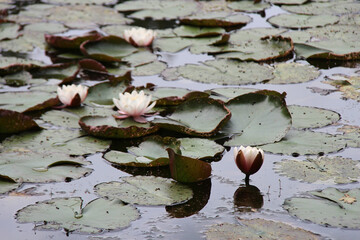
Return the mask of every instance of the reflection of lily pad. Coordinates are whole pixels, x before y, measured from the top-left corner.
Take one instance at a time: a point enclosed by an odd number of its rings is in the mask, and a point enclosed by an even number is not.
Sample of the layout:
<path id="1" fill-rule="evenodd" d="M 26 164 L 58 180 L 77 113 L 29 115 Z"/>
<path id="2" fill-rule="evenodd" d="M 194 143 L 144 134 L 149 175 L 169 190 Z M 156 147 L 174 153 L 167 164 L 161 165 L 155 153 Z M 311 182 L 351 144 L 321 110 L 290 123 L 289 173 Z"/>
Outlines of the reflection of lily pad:
<path id="1" fill-rule="evenodd" d="M 320 132 L 304 131 L 290 130 L 284 138 L 279 142 L 278 142 L 261 146 L 264 151 L 268 151 L 274 153 L 290 155 L 293 154 L 293 155 L 322 154 L 327 153 L 336 152 L 346 147 L 346 141 L 341 139 L 337 136 Z"/>
<path id="2" fill-rule="evenodd" d="M 36 224 L 35 229 L 64 229 L 70 232 L 75 231 L 85 233 L 98 233 L 107 230 L 113 230 L 129 226 L 131 222 L 139 218 L 139 213 L 133 206 L 126 204 L 118 200 L 114 200 L 110 201 L 102 198 L 95 199 L 83 207 L 83 202 L 81 198 L 77 197 L 70 198 L 57 198 L 36 203 L 32 205 L 29 205 L 17 212 L 16 217 L 17 221 L 23 223 L 33 222 Z"/>
<path id="3" fill-rule="evenodd" d="M 300 106 L 294 105 L 290 105 L 292 106 L 288 106 L 288 108 L 292 117 L 292 127 L 300 129 L 301 128 L 315 128 L 327 126 L 340 120 L 340 115 L 336 112 L 324 109 L 317 108 L 311 107 Z"/>
<path id="4" fill-rule="evenodd" d="M 360 168 L 356 165 L 358 165 L 358 161 L 353 160 L 339 157 L 321 157 L 314 159 L 308 158 L 305 160 L 300 161 L 298 160 L 284 160 L 280 162 L 276 162 L 275 168 L 277 172 L 288 177 L 296 180 L 308 182 L 313 183 L 326 183 L 331 184 L 335 183 L 340 184 L 356 182 L 360 179 Z"/>
<path id="5" fill-rule="evenodd" d="M 268 22 L 277 27 L 283 27 L 295 29 L 303 29 L 308 28 L 321 27 L 326 25 L 333 24 L 337 23 L 339 21 L 339 17 L 330 15 L 322 15 L 310 16 L 306 15 L 290 14 L 279 14 L 268 19 Z"/>
<path id="6" fill-rule="evenodd" d="M 284 223 L 261 219 L 242 219 L 240 221 L 241 225 L 232 224 L 228 223 L 223 223 L 215 225 L 208 229 L 206 233 L 206 240 L 231 239 L 296 239 L 319 240 L 320 237 L 308 231 L 299 228 L 295 228 L 290 225 Z"/>
<path id="7" fill-rule="evenodd" d="M 84 116 L 78 121 L 82 129 L 89 134 L 97 137 L 108 138 L 134 138 L 144 136 L 155 132 L 158 130 L 158 126 L 155 126 L 149 123 L 140 123 L 136 122 L 130 118 L 123 120 L 116 119 L 112 116 L 107 117 L 105 116 Z"/>
<path id="8" fill-rule="evenodd" d="M 341 191 L 335 188 L 326 188 L 325 190 L 319 191 L 308 192 L 309 197 L 297 197 L 286 199 L 283 206 L 290 214 L 304 220 L 310 221 L 321 225 L 352 229 L 359 229 L 360 223 L 360 201 L 356 201 L 352 203 L 347 202 L 346 198 L 350 199 L 354 197 L 355 201 L 360 199 L 360 189 L 356 188 L 348 191 Z"/>
<path id="9" fill-rule="evenodd" d="M 230 139 L 224 144 L 228 146 L 249 145 L 258 145 L 275 142 L 281 140 L 287 133 L 291 126 L 291 117 L 285 103 L 284 96 L 276 92 L 268 91 L 262 91 L 264 92 L 259 92 L 244 94 L 232 99 L 225 104 L 232 113 L 232 117 L 228 123 L 221 132 L 231 135 Z"/>
<path id="10" fill-rule="evenodd" d="M 173 113 L 165 118 L 157 118 L 151 121 L 161 128 L 183 133 L 195 136 L 209 136 L 213 135 L 220 130 L 223 125 L 230 119 L 231 113 L 226 109 L 222 103 L 213 99 L 207 98 L 194 98 L 196 99 L 191 99 L 179 105 Z"/>
<path id="11" fill-rule="evenodd" d="M 278 84 L 299 83 L 306 82 L 315 79 L 319 77 L 320 73 L 317 69 L 312 66 L 302 64 L 298 63 L 278 63 L 280 64 L 276 64 L 273 73 L 275 77 L 268 82 L 271 84 Z"/>
<path id="12" fill-rule="evenodd" d="M 123 182 L 114 182 L 102 183 L 95 186 L 95 190 L 98 195 L 112 199 L 119 199 L 125 202 L 134 204 L 145 205 L 168 205 L 179 204 L 192 198 L 193 194 L 191 188 L 169 179 L 159 177 L 147 176 L 138 176 L 134 177 L 122 177 Z"/>

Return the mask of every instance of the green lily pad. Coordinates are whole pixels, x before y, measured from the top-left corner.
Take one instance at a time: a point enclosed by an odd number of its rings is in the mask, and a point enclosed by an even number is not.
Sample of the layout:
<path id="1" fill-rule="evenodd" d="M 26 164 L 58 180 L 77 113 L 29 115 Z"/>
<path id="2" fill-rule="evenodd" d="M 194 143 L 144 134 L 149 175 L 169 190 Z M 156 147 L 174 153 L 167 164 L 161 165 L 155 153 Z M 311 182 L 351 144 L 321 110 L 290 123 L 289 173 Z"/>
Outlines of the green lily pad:
<path id="1" fill-rule="evenodd" d="M 263 150 L 273 153 L 291 155 L 297 156 L 298 155 L 318 154 L 320 155 L 339 151 L 346 147 L 346 141 L 341 139 L 337 136 L 325 133 L 318 132 L 306 131 L 290 130 L 284 138 L 280 142 L 272 143 L 261 146 Z"/>
<path id="2" fill-rule="evenodd" d="M 327 14 L 336 15 L 355 13 L 358 13 L 360 10 L 360 6 L 359 2 L 355 1 L 339 0 L 341 1 L 327 1 L 311 2 L 304 4 L 300 5 L 288 6 L 282 6 L 283 9 L 287 11 L 300 14 L 315 15 Z"/>
<path id="3" fill-rule="evenodd" d="M 79 69 L 77 64 L 55 64 L 57 65 L 52 65 L 46 66 L 38 70 L 33 72 L 33 76 L 39 78 L 43 78 L 47 79 L 54 78 L 58 79 L 65 80 L 68 82 L 70 82 L 74 80 L 79 72 Z"/>
<path id="4" fill-rule="evenodd" d="M 0 109 L 0 134 L 11 134 L 29 130 L 34 129 L 38 129 L 40 128 L 34 120 L 30 117 L 21 113 L 9 110 Z"/>
<path id="5" fill-rule="evenodd" d="M 0 176 L 0 194 L 5 194 L 11 191 L 15 190 L 20 187 L 22 183 L 18 183 L 12 179 L 10 179 L 4 176 Z"/>
<path id="6" fill-rule="evenodd" d="M 224 152 L 225 148 L 211 140 L 198 138 L 178 138 L 181 144 L 181 155 L 186 157 L 200 159 L 207 159 L 217 157 L 221 155 Z"/>
<path id="7" fill-rule="evenodd" d="M 101 61 L 109 62 L 116 61 L 121 61 L 122 58 L 131 54 L 137 51 L 137 48 L 134 47 L 122 38 L 115 36 L 107 36 L 97 40 L 84 42 L 81 46 L 81 50 L 83 54 L 96 60 Z"/>
<path id="8" fill-rule="evenodd" d="M 145 49 L 144 50 L 140 49 L 136 52 L 121 59 L 131 65 L 133 67 L 135 67 L 151 63 L 157 60 L 157 55 Z"/>
<path id="9" fill-rule="evenodd" d="M 18 30 L 20 29 L 20 25 L 16 24 L 17 23 L 7 22 L 1 22 L 0 25 L 0 40 L 9 39 L 13 39 L 19 36 Z"/>
<path id="10" fill-rule="evenodd" d="M 195 11 L 197 7 L 196 1 L 168 0 L 135 0 L 137 1 L 125 2 L 121 3 L 115 6 L 115 10 L 122 12 L 123 11 L 137 11 L 129 15 L 129 17 L 134 18 L 143 19 L 147 18 L 151 18 L 155 20 L 168 19 L 176 19 L 176 18 L 189 15 Z"/>
<path id="11" fill-rule="evenodd" d="M 24 31 L 26 32 L 30 32 L 45 33 L 51 34 L 64 32 L 68 30 L 63 24 L 57 23 L 53 23 L 44 22 L 40 23 L 37 23 L 29 24 L 24 27 Z"/>
<path id="12" fill-rule="evenodd" d="M 228 100 L 236 97 L 242 95 L 252 92 L 255 92 L 259 90 L 257 89 L 248 88 L 230 87 L 227 87 L 223 88 L 216 88 L 209 90 L 205 91 L 209 93 L 210 93 L 210 97 L 216 99 L 223 100 L 221 101 L 227 102 Z"/>
<path id="13" fill-rule="evenodd" d="M 211 60 L 204 62 L 205 65 L 186 64 L 188 65 L 178 67 L 177 72 L 183 77 L 194 81 L 206 83 L 212 83 L 224 85 L 241 85 L 245 84 L 262 82 L 274 78 L 272 71 L 272 69 L 265 65 L 261 65 L 256 63 L 250 62 L 240 62 L 236 60 L 224 59 L 220 59 L 216 60 Z"/>
<path id="14" fill-rule="evenodd" d="M 136 76 L 147 76 L 158 75 L 167 68 L 167 64 L 164 62 L 159 61 L 155 61 L 150 63 L 136 67 L 132 72 L 133 75 Z"/>
<path id="15" fill-rule="evenodd" d="M 39 61 L 14 57 L 4 57 L 2 56 L 0 60 L 0 75 L 2 75 L 9 74 L 17 72 L 31 69 L 40 67 L 45 65 L 45 63 Z"/>
<path id="16" fill-rule="evenodd" d="M 179 37 L 206 37 L 222 35 L 226 31 L 222 28 L 218 27 L 202 27 L 202 28 L 194 26 L 183 25 L 174 29 L 173 32 Z"/>
<path id="17" fill-rule="evenodd" d="M 229 239 L 292 239 L 300 239 L 317 240 L 322 239 L 318 235 L 300 228 L 295 228 L 292 226 L 284 223 L 261 219 L 243 219 L 239 221 L 241 225 L 226 223 L 222 223 L 211 226 L 206 232 L 206 240 Z"/>
<path id="18" fill-rule="evenodd" d="M 303 29 L 310 28 L 321 27 L 339 22 L 339 18 L 338 16 L 328 15 L 321 15 L 311 16 L 307 15 L 291 14 L 279 14 L 268 19 L 267 21 L 273 25 L 277 27 L 282 27 L 294 29 Z"/>
<path id="19" fill-rule="evenodd" d="M 232 117 L 228 123 L 222 130 L 222 132 L 231 136 L 230 140 L 224 143 L 227 146 L 252 145 L 258 145 L 280 141 L 284 137 L 291 127 L 291 116 L 286 106 L 284 98 L 285 96 L 273 91 L 264 91 L 263 91 L 241 95 L 232 99 L 226 103 L 226 107 L 231 111 Z"/>
<path id="20" fill-rule="evenodd" d="M 231 113 L 226 109 L 222 103 L 213 99 L 209 98 L 196 98 L 183 102 L 185 103 L 180 104 L 172 114 L 164 118 L 157 118 L 151 121 L 161 128 L 183 133 L 194 136 L 211 136 L 218 132 L 222 127 L 231 117 Z"/>
<path id="21" fill-rule="evenodd" d="M 105 151 L 109 146 L 111 142 L 106 140 L 97 139 L 89 136 L 84 136 L 80 131 L 74 130 L 62 129 L 57 130 L 43 130 L 39 132 L 31 132 L 18 134 L 5 139 L 2 143 L 3 147 L 9 151 L 18 151 L 22 149 L 29 149 L 33 151 L 40 152 L 47 152 L 50 148 L 55 152 L 65 152 L 72 155 L 79 155 L 90 154 Z"/>
<path id="22" fill-rule="evenodd" d="M 184 202 L 192 198 L 193 194 L 192 190 L 187 186 L 181 184 L 169 179 L 151 176 L 137 176 L 135 177 L 122 177 L 122 182 L 114 182 L 102 183 L 95 186 L 95 190 L 98 195 L 112 199 L 119 199 L 128 203 L 142 205 L 172 205 Z"/>
<path id="23" fill-rule="evenodd" d="M 292 179 L 311 183 L 330 184 L 342 184 L 356 182 L 360 179 L 360 169 L 358 166 L 358 161 L 346 158 L 338 157 L 319 157 L 315 159 L 309 158 L 305 160 L 300 161 L 296 160 L 284 160 L 280 162 L 275 162 L 275 170 L 282 175 L 284 175 Z"/>
<path id="24" fill-rule="evenodd" d="M 271 7 L 272 6 L 268 3 L 262 2 L 258 3 L 254 3 L 254 1 L 249 1 L 245 0 L 243 1 L 232 1 L 227 4 L 228 7 L 233 10 L 238 11 L 250 13 L 255 13 L 265 11 L 265 9 L 267 9 Z"/>
<path id="25" fill-rule="evenodd" d="M 90 202 L 86 206 L 82 206 L 83 202 L 80 197 L 74 197 L 70 198 L 56 198 L 29 205 L 17 212 L 16 217 L 17 221 L 21 223 L 26 223 L 33 222 L 36 224 L 35 229 L 56 229 L 54 230 L 64 229 L 69 232 L 94 233 L 99 233 L 107 230 L 115 230 L 129 226 L 131 222 L 139 218 L 139 213 L 137 209 L 130 205 L 124 203 L 119 200 L 113 200 L 111 201 L 101 198 L 96 199 Z"/>
<path id="26" fill-rule="evenodd" d="M 298 63 L 278 63 L 280 64 L 276 64 L 273 73 L 275 77 L 268 82 L 268 83 L 273 84 L 280 84 L 299 83 L 306 82 L 315 79 L 320 76 L 321 73 L 317 69 L 312 66 L 302 64 Z"/>
<path id="27" fill-rule="evenodd" d="M 29 72 L 25 71 L 21 71 L 16 73 L 6 75 L 0 80 L 4 80 L 6 85 L 10 86 L 17 87 L 28 85 L 37 84 L 46 83 L 46 80 L 42 79 L 32 79 L 32 75 Z"/>
<path id="28" fill-rule="evenodd" d="M 128 87 L 128 83 L 126 81 L 122 81 L 122 82 L 114 84 L 113 84 L 109 82 L 103 82 L 95 85 L 89 88 L 88 95 L 84 102 L 86 104 L 95 106 L 102 105 L 108 105 L 113 106 L 113 102 L 112 99 L 115 98 L 119 98 L 119 93 L 123 93 L 126 88 Z"/>
<path id="29" fill-rule="evenodd" d="M 340 120 L 340 114 L 336 113 L 336 112 L 324 109 L 317 108 L 311 107 L 300 106 L 294 105 L 290 105 L 292 106 L 288 106 L 289 111 L 292 117 L 292 127 L 295 128 L 299 129 L 310 128 L 317 128 L 322 127 L 333 124 Z"/>
<path id="30" fill-rule="evenodd" d="M 50 110 L 52 111 L 48 111 L 41 116 L 41 118 L 44 122 L 49 123 L 50 123 L 55 126 L 60 126 L 64 128 L 80 128 L 79 123 L 78 125 L 79 118 L 77 115 L 64 111 L 54 110 Z"/>
<path id="31" fill-rule="evenodd" d="M 307 0 L 267 0 L 265 1 L 273 4 L 286 5 L 300 5 L 305 3 L 309 1 Z"/>
<path id="32" fill-rule="evenodd" d="M 97 137 L 108 138 L 135 138 L 144 136 L 156 132 L 159 128 L 159 127 L 150 123 L 139 123 L 134 121 L 133 119 L 129 118 L 122 120 L 116 119 L 112 116 L 85 116 L 79 119 L 79 123 L 82 129 L 89 134 Z"/>
<path id="33" fill-rule="evenodd" d="M 250 22 L 251 22 L 252 18 L 246 15 L 239 13 L 224 12 L 226 11 L 222 12 L 197 12 L 196 14 L 186 17 L 180 18 L 180 22 L 184 24 L 199 26 L 204 27 L 232 27 L 244 25 Z"/>
<path id="34" fill-rule="evenodd" d="M 185 183 L 190 183 L 202 181 L 209 178 L 211 174 L 212 169 L 210 164 L 198 159 L 194 158 L 186 157 L 176 153 L 170 148 L 167 149 L 168 153 L 170 162 L 170 167 L 171 177 L 177 181 Z"/>
<path id="35" fill-rule="evenodd" d="M 347 142 L 347 146 L 350 147 L 359 148 L 360 146 L 360 127 L 357 126 L 345 125 L 344 126 L 336 130 L 339 132 L 342 132 L 343 134 L 339 136 L 339 138 L 344 140 Z"/>
<path id="36" fill-rule="evenodd" d="M 28 151 L 10 152 L 1 152 L 0 171 L 0 175 L 8 177 L 18 182 L 53 182 L 64 181 L 70 179 L 77 179 L 82 177 L 91 173 L 92 169 L 81 167 L 90 164 L 82 157 L 72 158 L 68 154 L 57 152 L 49 152 L 48 150 L 41 153 L 32 152 L 27 150 Z"/>
<path id="37" fill-rule="evenodd" d="M 307 192 L 308 197 L 297 197 L 286 199 L 282 207 L 292 215 L 304 220 L 310 221 L 322 225 L 342 228 L 351 229 L 359 229 L 360 223 L 360 213 L 359 215 L 360 207 L 359 208 L 360 202 L 355 199 L 360 199 L 360 189 L 356 188 L 348 191 L 340 190 L 333 188 L 327 188 L 321 191 L 317 191 Z M 354 198 L 356 202 L 350 203 Z"/>
<path id="38" fill-rule="evenodd" d="M 67 4 L 72 5 L 95 5 L 93 4 L 102 5 L 107 5 L 114 4 L 118 1 L 114 0 L 46 0 L 43 2 L 53 4 L 59 4 L 63 5 Z"/>

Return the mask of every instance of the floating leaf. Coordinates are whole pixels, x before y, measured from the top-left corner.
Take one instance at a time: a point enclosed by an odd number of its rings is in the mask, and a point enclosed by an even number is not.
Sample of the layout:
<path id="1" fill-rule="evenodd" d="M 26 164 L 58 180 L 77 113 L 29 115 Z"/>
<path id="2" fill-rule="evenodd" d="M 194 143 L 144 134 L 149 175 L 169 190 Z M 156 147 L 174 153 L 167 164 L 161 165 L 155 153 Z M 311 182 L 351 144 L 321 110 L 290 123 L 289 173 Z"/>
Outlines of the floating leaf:
<path id="1" fill-rule="evenodd" d="M 233 10 L 238 11 L 252 13 L 261 12 L 266 10 L 264 9 L 267 9 L 271 7 L 272 6 L 268 3 L 263 2 L 255 3 L 252 1 L 242 0 L 244 1 L 232 1 L 227 4 L 228 7 Z"/>
<path id="2" fill-rule="evenodd" d="M 359 86 L 360 81 L 360 77 L 359 75 L 355 75 L 351 76 L 340 74 L 335 74 L 330 77 L 327 77 L 327 80 L 323 82 L 331 85 L 335 87 L 341 92 L 342 92 L 342 97 L 345 99 L 351 99 L 355 100 L 359 102 L 360 100 L 360 95 L 359 91 L 360 87 Z"/>
<path id="3" fill-rule="evenodd" d="M 121 3 L 115 6 L 115 10 L 120 11 L 137 11 L 129 15 L 129 17 L 134 18 L 144 19 L 148 17 L 155 20 L 168 19 L 175 19 L 179 17 L 186 16 L 192 13 L 196 10 L 197 6 L 196 1 L 169 0 L 135 0 L 137 1 L 125 2 Z"/>
<path id="4" fill-rule="evenodd" d="M 356 13 L 360 11 L 360 5 L 357 1 L 353 1 L 341 0 L 339 1 L 325 1 L 311 2 L 304 4 L 300 5 L 288 6 L 282 6 L 283 9 L 287 11 L 300 14 L 315 15 L 327 14 L 338 15 L 345 14 Z"/>
<path id="5" fill-rule="evenodd" d="M 318 132 L 306 131 L 290 130 L 284 138 L 279 142 L 274 143 L 261 146 L 264 151 L 268 151 L 273 153 L 291 155 L 297 156 L 299 155 L 316 154 L 320 155 L 339 151 L 346 147 L 346 141 L 341 139 L 337 136 L 325 133 Z"/>
<path id="6" fill-rule="evenodd" d="M 76 115 L 65 111 L 55 110 L 51 110 L 53 111 L 49 111 L 43 114 L 41 117 L 42 120 L 47 123 L 51 123 L 52 125 L 59 126 L 66 128 L 80 128 L 79 123 L 78 125 L 79 117 Z"/>
<path id="7" fill-rule="evenodd" d="M 339 138 L 344 140 L 347 142 L 347 146 L 356 148 L 360 147 L 360 127 L 356 126 L 344 125 L 344 126 L 336 130 L 339 132 L 343 132 L 344 133 L 343 135 L 339 135 Z"/>
<path id="8" fill-rule="evenodd" d="M 59 4 L 63 5 L 67 4 L 74 5 L 91 5 L 95 4 L 100 5 L 105 5 L 114 4 L 118 1 L 114 0 L 44 0 L 45 3 L 55 4 Z"/>
<path id="9" fill-rule="evenodd" d="M 199 27 L 193 26 L 183 25 L 174 29 L 173 32 L 179 37 L 206 37 L 222 35 L 226 31 L 222 28 L 218 27 Z"/>
<path id="10" fill-rule="evenodd" d="M 232 117 L 222 131 L 223 132 L 230 135 L 232 137 L 224 144 L 227 146 L 252 145 L 258 145 L 275 142 L 281 140 L 289 130 L 291 126 L 291 117 L 286 105 L 284 98 L 285 96 L 273 91 L 264 91 L 245 94 L 232 99 L 226 103 L 227 108 L 231 111 Z"/>
<path id="11" fill-rule="evenodd" d="M 139 123 L 129 118 L 122 120 L 116 119 L 112 116 L 107 117 L 105 116 L 84 116 L 78 121 L 82 129 L 89 134 L 97 137 L 108 138 L 135 138 L 143 136 L 148 135 L 157 131 L 159 127 L 150 123 Z"/>
<path id="12" fill-rule="evenodd" d="M 137 176 L 135 177 L 122 177 L 122 182 L 115 182 L 101 183 L 95 186 L 95 190 L 98 195 L 112 199 L 119 199 L 127 203 L 143 205 L 170 205 L 182 203 L 192 198 L 193 194 L 191 188 L 169 179 L 151 176 Z"/>
<path id="13" fill-rule="evenodd" d="M 220 130 L 225 123 L 231 118 L 231 114 L 226 107 L 220 102 L 213 99 L 207 98 L 195 98 L 187 101 L 179 105 L 173 113 L 165 118 L 157 118 L 151 121 L 161 128 L 183 133 L 194 136 L 209 136 L 213 135 Z"/>
<path id="14" fill-rule="evenodd" d="M 229 239 L 260 239 L 258 238 L 267 239 L 300 239 L 317 240 L 321 239 L 318 235 L 300 228 L 295 228 L 290 225 L 284 223 L 261 219 L 244 219 L 240 220 L 240 225 L 225 223 L 214 225 L 206 231 L 206 240 Z"/>
<path id="15" fill-rule="evenodd" d="M 357 166 L 358 162 L 351 159 L 338 157 L 319 157 L 315 159 L 309 158 L 303 161 L 293 160 L 284 160 L 280 162 L 275 162 L 275 168 L 277 172 L 290 178 L 293 179 L 312 183 L 341 184 L 356 182 L 360 179 L 360 168 Z"/>
<path id="16" fill-rule="evenodd" d="M 255 92 L 259 90 L 257 89 L 248 88 L 230 87 L 227 87 L 223 88 L 217 88 L 206 91 L 210 93 L 210 97 L 215 99 L 219 99 L 225 102 L 226 102 L 230 99 L 234 98 L 238 96 L 252 92 Z"/>
<path id="17" fill-rule="evenodd" d="M 113 106 L 113 98 L 117 98 L 119 97 L 119 93 L 123 93 L 124 91 L 128 86 L 127 82 L 126 81 L 122 81 L 122 82 L 114 84 L 113 84 L 109 82 L 103 82 L 95 85 L 89 88 L 88 95 L 84 102 L 86 104 L 98 106 L 96 105 L 109 105 Z"/>
<path id="18" fill-rule="evenodd" d="M 360 199 L 360 189 L 356 188 L 348 191 L 340 190 L 333 188 L 327 188 L 321 191 L 317 191 L 307 192 L 308 197 L 297 197 L 286 199 L 282 207 L 292 215 L 304 220 L 327 226 L 351 229 L 359 229 L 360 223 L 360 201 L 357 201 L 350 204 L 342 200 L 346 195 L 356 199 Z"/>
<path id="19" fill-rule="evenodd" d="M 47 182 L 64 181 L 70 179 L 77 179 L 82 177 L 91 173 L 92 169 L 81 167 L 84 165 L 90 164 L 81 157 L 74 158 L 64 153 L 43 151 L 45 152 L 38 153 L 27 150 L 28 151 L 8 152 L 1 152 L 0 171 L 0 175 L 13 179 L 18 182 Z"/>
<path id="20" fill-rule="evenodd" d="M 6 57 L 2 56 L 0 60 L 0 75 L 2 75 L 9 74 L 17 72 L 31 69 L 46 65 L 44 63 L 39 61 L 28 59 L 19 58 L 13 57 Z"/>
<path id="21" fill-rule="evenodd" d="M 177 154 L 170 148 L 167 149 L 169 155 L 170 163 L 170 169 L 172 178 L 179 182 L 190 183 L 202 181 L 210 177 L 212 168 L 210 164 L 200 160 L 193 158 L 187 157 Z"/>
<path id="22" fill-rule="evenodd" d="M 136 67 L 132 72 L 133 75 L 136 76 L 147 76 L 158 75 L 167 68 L 167 64 L 163 62 L 159 61 L 155 61 L 150 63 Z"/>
<path id="23" fill-rule="evenodd" d="M 20 26 L 18 24 L 10 22 L 0 22 L 0 40 L 9 39 L 13 39 L 19 36 L 18 30 L 20 29 Z"/>
<path id="24" fill-rule="evenodd" d="M 45 34 L 45 39 L 47 43 L 53 47 L 61 49 L 79 49 L 80 45 L 84 42 L 90 40 L 88 41 L 92 41 L 96 40 L 102 36 L 97 32 L 95 31 L 92 32 L 89 32 L 83 35 L 79 36 L 61 36 Z"/>
<path id="25" fill-rule="evenodd" d="M 267 0 L 265 1 L 273 4 L 288 5 L 300 5 L 305 3 L 309 1 L 307 0 Z"/>
<path id="26" fill-rule="evenodd" d="M 14 180 L 5 176 L 0 176 L 0 194 L 5 194 L 18 188 L 19 188 L 22 183 L 18 183 Z"/>
<path id="27" fill-rule="evenodd" d="M 207 139 L 195 138 L 178 138 L 181 144 L 181 155 L 187 157 L 199 159 L 206 159 L 210 158 L 217 157 L 223 153 L 225 149 L 224 147 L 218 144 L 213 141 Z"/>
<path id="28" fill-rule="evenodd" d="M 289 14 L 279 14 L 268 19 L 268 22 L 277 27 L 282 27 L 294 29 L 302 29 L 320 27 L 332 24 L 339 22 L 339 17 L 330 15 L 321 15 L 311 16 L 307 15 Z"/>
<path id="29" fill-rule="evenodd" d="M 17 212 L 16 216 L 17 222 L 24 223 L 33 222 L 36 224 L 35 229 L 53 229 L 57 230 L 62 228 L 70 232 L 74 231 L 84 233 L 99 233 L 108 230 L 115 230 L 129 226 L 131 222 L 139 218 L 139 212 L 132 206 L 124 203 L 119 200 L 113 200 L 111 201 L 101 198 L 96 199 L 90 202 L 84 207 L 82 207 L 83 202 L 81 198 L 77 197 L 70 198 L 56 198 L 29 205 Z"/>
<path id="30" fill-rule="evenodd" d="M 301 129 L 302 128 L 317 128 L 326 126 L 335 123 L 340 120 L 340 114 L 336 113 L 336 112 L 324 109 L 317 108 L 311 107 L 300 106 L 294 105 L 290 105 L 292 106 L 288 106 L 288 108 L 292 117 L 292 127 L 295 128 Z"/>
<path id="31" fill-rule="evenodd" d="M 30 117 L 15 111 L 7 110 L 0 109 L 0 133 L 3 134 L 11 134 L 33 129 L 39 129 L 39 127 L 35 121 Z"/>
<path id="32" fill-rule="evenodd" d="M 315 79 L 320 76 L 320 72 L 315 68 L 312 66 L 302 64 L 298 63 L 278 63 L 280 64 L 276 64 L 273 73 L 275 77 L 268 82 L 268 83 L 273 84 L 282 84 L 297 83 L 301 83 L 309 81 Z"/>
<path id="33" fill-rule="evenodd" d="M 222 59 L 216 60 L 211 60 L 204 62 L 205 65 L 188 64 L 184 66 L 178 67 L 177 71 L 182 77 L 193 80 L 199 82 L 208 83 L 212 83 L 224 85 L 238 85 L 261 82 L 272 79 L 274 77 L 270 68 L 266 66 L 251 62 L 240 62 L 236 60 Z"/>

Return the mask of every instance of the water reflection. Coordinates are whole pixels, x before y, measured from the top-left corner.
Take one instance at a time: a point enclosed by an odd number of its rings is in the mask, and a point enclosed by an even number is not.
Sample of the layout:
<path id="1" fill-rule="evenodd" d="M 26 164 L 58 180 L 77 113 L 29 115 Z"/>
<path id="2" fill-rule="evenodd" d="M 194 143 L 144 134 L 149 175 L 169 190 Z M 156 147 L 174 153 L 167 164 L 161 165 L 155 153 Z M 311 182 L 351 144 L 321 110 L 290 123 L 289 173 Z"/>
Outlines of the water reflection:
<path id="1" fill-rule="evenodd" d="M 263 196 L 260 191 L 256 186 L 250 185 L 242 185 L 235 191 L 234 196 L 234 202 L 235 210 L 241 212 L 252 212 L 256 211 L 262 207 L 264 203 Z"/>
<path id="2" fill-rule="evenodd" d="M 195 214 L 205 207 L 210 197 L 211 189 L 211 180 L 210 178 L 203 181 L 195 183 L 189 184 L 187 185 L 192 188 L 194 194 L 193 198 L 186 202 L 182 204 L 171 206 L 166 206 L 166 210 L 169 214 L 171 216 L 177 218 L 181 218 L 188 217 L 194 214 Z"/>

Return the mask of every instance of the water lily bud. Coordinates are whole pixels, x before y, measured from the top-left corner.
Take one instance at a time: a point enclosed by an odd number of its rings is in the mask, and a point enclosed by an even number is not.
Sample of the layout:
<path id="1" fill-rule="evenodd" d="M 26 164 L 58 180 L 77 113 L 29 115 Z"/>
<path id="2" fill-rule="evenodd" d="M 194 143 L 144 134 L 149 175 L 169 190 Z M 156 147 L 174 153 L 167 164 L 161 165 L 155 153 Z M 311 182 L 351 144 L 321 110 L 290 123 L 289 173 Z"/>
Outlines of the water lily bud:
<path id="1" fill-rule="evenodd" d="M 126 41 L 133 45 L 137 47 L 145 47 L 151 45 L 153 41 L 156 36 L 156 32 L 152 30 L 145 29 L 145 28 L 140 27 L 138 28 L 134 28 L 128 29 L 124 31 L 124 37 Z"/>
<path id="2" fill-rule="evenodd" d="M 155 106 L 156 102 L 154 102 L 150 105 L 149 105 L 151 101 L 152 97 L 151 95 L 146 95 L 142 90 L 138 93 L 135 89 L 131 94 L 127 92 L 123 93 L 125 94 L 120 93 L 119 95 L 119 99 L 113 98 L 113 101 L 116 107 L 119 109 L 118 112 L 121 116 L 113 116 L 116 118 L 120 119 L 124 119 L 129 117 L 133 117 L 134 120 L 138 122 L 143 123 L 147 121 L 144 117 L 151 109 Z"/>
<path id="3" fill-rule="evenodd" d="M 77 107 L 75 106 L 80 106 L 80 104 L 84 101 L 87 96 L 88 92 L 88 87 L 80 85 L 76 85 L 72 84 L 73 85 L 63 85 L 62 87 L 58 87 L 57 90 L 58 97 L 61 103 L 62 103 L 66 106 Z"/>
<path id="4" fill-rule="evenodd" d="M 259 148 L 249 146 L 247 147 L 240 146 L 240 148 L 234 148 L 234 156 L 237 167 L 245 174 L 248 176 L 253 174 L 257 172 L 261 167 L 263 163 L 264 157 L 264 153 L 262 149 L 257 149 Z"/>

